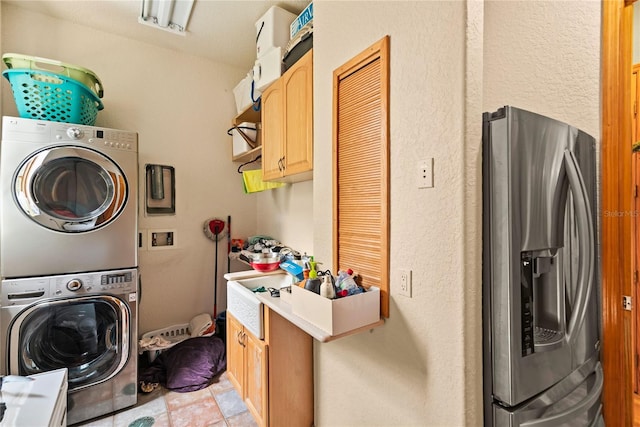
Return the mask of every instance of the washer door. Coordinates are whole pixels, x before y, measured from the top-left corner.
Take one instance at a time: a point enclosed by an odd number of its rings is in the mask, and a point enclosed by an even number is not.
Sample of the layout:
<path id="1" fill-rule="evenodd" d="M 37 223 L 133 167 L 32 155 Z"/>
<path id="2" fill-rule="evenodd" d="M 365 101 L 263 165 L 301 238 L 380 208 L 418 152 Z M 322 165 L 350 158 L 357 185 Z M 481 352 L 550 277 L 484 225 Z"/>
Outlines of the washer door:
<path id="1" fill-rule="evenodd" d="M 115 219 L 123 210 L 128 194 L 126 179 L 123 172 L 112 160 L 100 153 L 91 149 L 74 146 L 60 146 L 43 150 L 34 154 L 23 162 L 18 169 L 13 179 L 14 197 L 18 205 L 27 216 L 44 227 L 61 232 L 78 233 L 91 231 L 106 225 Z"/>
<path id="2" fill-rule="evenodd" d="M 9 372 L 25 376 L 64 367 L 68 368 L 69 391 L 78 390 L 107 380 L 119 373 L 128 360 L 130 344 L 130 310 L 125 302 L 114 296 L 102 295 L 98 296 L 56 300 L 37 303 L 29 307 L 16 316 L 9 329 Z"/>

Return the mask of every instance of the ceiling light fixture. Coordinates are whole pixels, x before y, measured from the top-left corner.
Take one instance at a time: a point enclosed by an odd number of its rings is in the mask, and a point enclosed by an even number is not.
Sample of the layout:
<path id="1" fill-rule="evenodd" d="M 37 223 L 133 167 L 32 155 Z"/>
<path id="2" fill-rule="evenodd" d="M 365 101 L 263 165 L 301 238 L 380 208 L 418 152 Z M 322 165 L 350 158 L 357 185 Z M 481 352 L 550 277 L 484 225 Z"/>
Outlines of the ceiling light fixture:
<path id="1" fill-rule="evenodd" d="M 186 35 L 186 29 L 195 0 L 142 0 L 142 8 L 140 17 L 138 18 L 138 22 L 147 25 L 177 34 Z"/>

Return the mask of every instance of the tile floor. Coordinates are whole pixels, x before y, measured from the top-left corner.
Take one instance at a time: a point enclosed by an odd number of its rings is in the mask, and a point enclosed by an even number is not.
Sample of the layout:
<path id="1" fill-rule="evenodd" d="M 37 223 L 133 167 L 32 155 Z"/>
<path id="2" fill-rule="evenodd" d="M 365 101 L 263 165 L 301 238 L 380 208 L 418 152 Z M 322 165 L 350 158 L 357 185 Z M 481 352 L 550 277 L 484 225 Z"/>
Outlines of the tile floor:
<path id="1" fill-rule="evenodd" d="M 218 427 L 253 427 L 257 425 L 241 399 L 227 378 L 227 374 L 223 373 L 215 382 L 205 389 L 188 393 L 176 393 L 160 387 L 148 394 L 139 393 L 137 405 L 111 415 L 74 425 L 74 427 Z"/>

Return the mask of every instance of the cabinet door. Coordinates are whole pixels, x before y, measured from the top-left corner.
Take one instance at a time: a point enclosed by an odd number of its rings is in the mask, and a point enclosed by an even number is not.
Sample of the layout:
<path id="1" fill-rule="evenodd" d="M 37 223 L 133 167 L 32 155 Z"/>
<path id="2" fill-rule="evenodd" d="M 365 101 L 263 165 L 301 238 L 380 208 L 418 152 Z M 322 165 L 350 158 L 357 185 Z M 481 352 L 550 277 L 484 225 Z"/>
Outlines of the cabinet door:
<path id="1" fill-rule="evenodd" d="M 268 390 L 267 363 L 268 354 L 267 353 L 268 348 L 264 341 L 258 339 L 249 332 L 245 330 L 245 357 L 246 365 L 245 402 L 249 410 L 253 415 L 259 426 L 267 426 Z"/>
<path id="2" fill-rule="evenodd" d="M 227 372 L 230 382 L 234 385 L 240 396 L 244 398 L 243 392 L 244 386 L 243 377 L 244 379 L 244 357 L 243 330 L 243 326 L 227 311 L 227 321 L 226 328 L 227 338 L 226 342 L 227 346 Z"/>
<path id="3" fill-rule="evenodd" d="M 283 116 L 282 112 L 283 104 L 283 98 L 282 83 L 280 79 L 270 86 L 262 95 L 262 162 L 263 180 L 270 180 L 280 178 L 282 174 L 283 165 L 282 160 L 282 146 L 284 137 L 283 132 Z"/>
<path id="4" fill-rule="evenodd" d="M 313 51 L 309 51 L 283 75 L 284 110 L 285 114 L 284 120 L 285 132 L 284 156 L 285 176 L 312 170 L 313 164 L 313 64 L 312 55 Z"/>

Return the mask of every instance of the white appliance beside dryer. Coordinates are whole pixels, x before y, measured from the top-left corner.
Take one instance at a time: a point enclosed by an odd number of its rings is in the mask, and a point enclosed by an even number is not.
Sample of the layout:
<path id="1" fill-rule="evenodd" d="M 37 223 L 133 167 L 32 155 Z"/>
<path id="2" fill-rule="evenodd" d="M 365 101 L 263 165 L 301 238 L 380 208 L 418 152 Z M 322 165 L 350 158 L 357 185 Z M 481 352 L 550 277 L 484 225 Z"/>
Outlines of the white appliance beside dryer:
<path id="1" fill-rule="evenodd" d="M 9 117 L 3 117 L 2 140 L 0 153 L 0 277 L 14 278 L 137 267 L 137 189 L 138 169 L 137 136 L 135 132 L 64 123 Z"/>

